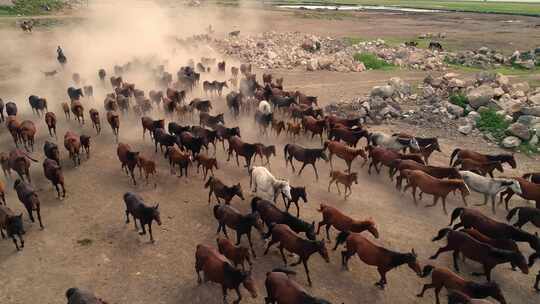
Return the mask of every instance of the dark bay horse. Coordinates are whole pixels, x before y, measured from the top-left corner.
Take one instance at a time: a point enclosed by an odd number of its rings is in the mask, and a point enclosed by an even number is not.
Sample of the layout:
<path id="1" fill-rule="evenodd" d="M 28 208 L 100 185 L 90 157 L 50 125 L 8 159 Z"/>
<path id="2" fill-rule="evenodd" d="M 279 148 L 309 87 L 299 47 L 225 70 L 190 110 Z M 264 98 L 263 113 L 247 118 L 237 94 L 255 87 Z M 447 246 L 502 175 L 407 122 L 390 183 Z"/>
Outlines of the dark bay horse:
<path id="1" fill-rule="evenodd" d="M 515 227 L 522 228 L 522 226 L 529 222 L 540 229 L 540 209 L 533 207 L 517 207 L 510 210 L 507 216 L 507 220 L 510 221 L 517 213 L 518 217 L 518 221 L 514 225 Z"/>
<path id="2" fill-rule="evenodd" d="M 395 268 L 404 264 L 405 264 L 419 276 L 421 273 L 421 269 L 417 260 L 417 256 L 413 248 L 410 253 L 402 253 L 390 250 L 375 244 L 359 233 L 340 232 L 336 240 L 336 244 L 333 250 L 336 250 L 339 245 L 345 243 L 347 248 L 341 252 L 342 258 L 342 266 L 344 269 L 348 269 L 348 260 L 355 254 L 359 255 L 360 260 L 369 265 L 376 266 L 381 277 L 379 281 L 374 284 L 383 290 L 387 282 L 386 277 L 386 273 Z"/>
<path id="3" fill-rule="evenodd" d="M 240 292 L 240 285 L 242 284 L 250 293 L 253 298 L 257 298 L 257 291 L 256 286 L 250 271 L 247 272 L 239 270 L 233 267 L 224 256 L 220 254 L 217 250 L 209 246 L 199 244 L 196 249 L 195 260 L 195 268 L 198 278 L 198 284 L 203 283 L 199 272 L 203 271 L 205 280 L 221 284 L 223 293 L 223 302 L 227 303 L 226 298 L 228 289 L 234 289 L 238 295 L 238 299 L 233 303 L 237 304 L 241 302 L 242 296 Z"/>
<path id="4" fill-rule="evenodd" d="M 328 158 L 325 153 L 325 148 L 319 148 L 315 149 L 311 148 L 305 148 L 301 146 L 294 144 L 286 144 L 284 148 L 285 166 L 290 162 L 293 172 L 296 172 L 292 160 L 293 158 L 300 162 L 304 163 L 298 173 L 300 175 L 305 167 L 310 163 L 314 169 L 317 181 L 319 177 L 315 163 L 318 159 L 322 159 L 328 162 Z"/>
<path id="5" fill-rule="evenodd" d="M 233 150 L 236 155 L 237 166 L 240 166 L 238 158 L 239 155 L 244 157 L 246 161 L 246 165 L 244 167 L 251 168 L 251 162 L 253 157 L 257 151 L 257 145 L 255 144 L 247 143 L 242 141 L 241 138 L 235 135 L 228 139 L 229 144 L 227 161 L 229 161 L 232 155 Z"/>
<path id="6" fill-rule="evenodd" d="M 458 159 L 472 159 L 484 163 L 492 161 L 497 161 L 509 164 L 514 170 L 517 166 L 516 161 L 513 155 L 509 154 L 502 154 L 492 155 L 482 154 L 471 150 L 456 148 L 452 153 L 450 159 L 450 166 L 453 166 L 454 162 L 454 158 L 457 162 Z"/>
<path id="7" fill-rule="evenodd" d="M 284 202 L 286 209 L 287 213 L 292 203 L 294 203 L 297 209 L 297 213 L 296 217 L 299 217 L 299 205 L 298 203 L 301 198 L 304 203 L 308 203 L 306 188 L 304 187 L 297 187 L 291 186 L 290 195 L 291 193 L 291 199 L 287 198 L 283 192 L 282 194 L 282 198 Z M 276 198 L 277 200 L 277 195 Z"/>
<path id="8" fill-rule="evenodd" d="M 256 254 L 253 248 L 251 237 L 252 228 L 255 227 L 258 231 L 262 233 L 262 222 L 258 213 L 242 214 L 230 205 L 215 205 L 213 209 L 214 216 L 218 221 L 218 225 L 217 234 L 222 230 L 228 239 L 227 228 L 228 227 L 236 231 L 237 235 L 237 240 L 236 245 L 239 245 L 241 240 L 242 235 L 246 234 L 253 256 L 256 257 Z"/>
<path id="9" fill-rule="evenodd" d="M 237 185 L 229 186 L 225 185 L 221 180 L 215 177 L 211 176 L 205 184 L 204 187 L 209 189 L 208 199 L 208 203 L 210 203 L 211 196 L 214 194 L 219 205 L 221 203 L 220 198 L 224 200 L 225 204 L 230 204 L 230 202 L 235 195 L 239 197 L 242 201 L 244 198 L 242 188 L 240 183 L 235 184 Z"/>
<path id="10" fill-rule="evenodd" d="M 24 240 L 22 236 L 25 233 L 23 225 L 22 214 L 17 215 L 9 208 L 0 204 L 0 234 L 3 240 L 6 236 L 3 231 L 6 231 L 7 237 L 11 238 L 16 247 L 17 252 L 24 247 Z M 16 235 L 19 239 L 20 245 L 20 248 L 15 237 Z"/>
<path id="11" fill-rule="evenodd" d="M 126 208 L 125 212 L 126 218 L 126 224 L 129 223 L 129 215 L 133 216 L 133 220 L 135 228 L 138 232 L 137 219 L 140 222 L 142 230 L 139 234 L 145 236 L 146 232 L 145 226 L 148 225 L 148 229 L 150 237 L 150 241 L 153 243 L 154 241 L 152 231 L 152 222 L 155 220 L 160 227 L 162 223 L 160 218 L 159 203 L 151 207 L 145 205 L 143 199 L 139 195 L 132 192 L 126 192 L 123 197 L 125 204 Z"/>
<path id="12" fill-rule="evenodd" d="M 243 270 L 245 270 L 245 262 L 247 262 L 251 269 L 252 266 L 251 257 L 250 252 L 248 248 L 243 246 L 235 246 L 230 240 L 226 238 L 218 237 L 216 240 L 219 252 L 232 261 L 235 267 L 241 265 Z"/>
<path id="13" fill-rule="evenodd" d="M 279 243 L 279 249 L 285 266 L 287 266 L 287 260 L 283 251 L 284 249 L 299 256 L 299 260 L 296 262 L 291 264 L 291 266 L 295 266 L 301 263 L 303 264 L 305 270 L 309 285 L 312 286 L 312 284 L 307 263 L 311 255 L 318 252 L 328 264 L 330 261 L 327 249 L 323 241 L 309 240 L 304 239 L 295 234 L 287 225 L 281 224 L 275 224 L 271 225 L 269 233 L 265 235 L 265 238 L 271 238 L 264 253 L 265 256 L 272 245 Z"/>
<path id="14" fill-rule="evenodd" d="M 23 204 L 27 211 L 30 219 L 33 222 L 35 222 L 33 214 L 33 211 L 35 211 L 37 215 L 41 230 L 44 229 L 42 222 L 40 211 L 40 201 L 38 196 L 34 188 L 30 184 L 20 180 L 21 179 L 17 179 L 14 183 L 14 189 L 16 190 L 19 201 Z"/>
<path id="15" fill-rule="evenodd" d="M 65 198 L 66 192 L 63 173 L 62 169 L 56 161 L 52 159 L 46 158 L 43 163 L 43 168 L 45 177 L 51 182 L 56 189 L 59 199 Z M 60 189 L 61 186 L 62 192 Z"/>
<path id="16" fill-rule="evenodd" d="M 299 284 L 290 278 L 289 275 L 297 274 L 294 271 L 278 268 L 266 273 L 265 287 L 268 295 L 265 299 L 265 304 L 296 304 L 300 303 L 321 304 L 331 304 L 329 301 L 309 295 L 307 291 Z"/>

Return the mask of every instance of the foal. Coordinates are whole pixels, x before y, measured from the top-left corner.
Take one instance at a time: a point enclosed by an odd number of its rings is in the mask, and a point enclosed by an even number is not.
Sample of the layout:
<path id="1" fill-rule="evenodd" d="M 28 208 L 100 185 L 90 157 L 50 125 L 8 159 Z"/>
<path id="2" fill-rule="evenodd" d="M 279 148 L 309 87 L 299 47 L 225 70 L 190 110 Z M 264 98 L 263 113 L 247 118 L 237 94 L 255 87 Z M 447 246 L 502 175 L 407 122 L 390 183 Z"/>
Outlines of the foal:
<path id="1" fill-rule="evenodd" d="M 213 169 L 214 167 L 217 171 L 218 169 L 217 162 L 216 158 L 211 158 L 207 156 L 202 154 L 199 154 L 194 157 L 195 162 L 196 160 L 197 162 L 197 173 L 199 173 L 199 168 L 202 166 L 204 170 L 204 175 L 203 180 L 206 180 L 207 175 L 209 170 L 211 173 L 213 177 L 214 174 Z"/>
<path id="2" fill-rule="evenodd" d="M 245 270 L 245 262 L 247 262 L 251 269 L 252 267 L 251 257 L 249 249 L 243 246 L 236 246 L 228 239 L 219 237 L 216 239 L 219 252 L 232 261 L 235 267 L 241 265 L 243 270 Z"/>
<path id="3" fill-rule="evenodd" d="M 52 138 L 54 132 L 54 137 L 57 137 L 56 130 L 56 123 L 57 121 L 55 113 L 51 112 L 47 112 L 45 115 L 45 121 L 48 128 L 49 134 Z"/>
<path id="4" fill-rule="evenodd" d="M 337 209 L 333 207 L 323 204 L 322 203 L 317 211 L 321 212 L 323 217 L 322 221 L 318 223 L 317 234 L 319 234 L 321 226 L 325 226 L 326 230 L 326 239 L 330 241 L 329 231 L 332 226 L 342 233 L 344 231 L 349 232 L 359 233 L 366 230 L 370 232 L 375 238 L 379 238 L 379 233 L 376 227 L 376 224 L 371 218 L 363 221 L 354 219 L 346 215 Z"/>
<path id="5" fill-rule="evenodd" d="M 96 129 L 97 134 L 99 135 L 101 132 L 101 123 L 99 113 L 96 109 L 93 108 L 89 110 L 89 115 L 93 125 L 93 128 Z"/>
<path id="6" fill-rule="evenodd" d="M 330 179 L 328 187 L 328 192 L 330 192 L 330 187 L 334 182 L 336 185 L 337 190 L 338 188 L 338 193 L 341 194 L 339 187 L 339 184 L 343 184 L 345 188 L 344 195 L 346 200 L 351 193 L 352 195 L 352 191 L 351 187 L 353 183 L 358 184 L 358 176 L 356 172 L 349 173 L 349 174 L 339 171 L 331 171 L 330 174 Z M 349 190 L 349 194 L 347 194 L 347 190 Z"/>
<path id="7" fill-rule="evenodd" d="M 276 156 L 276 150 L 274 145 L 265 146 L 264 144 L 260 143 L 255 143 L 257 149 L 253 159 L 253 162 L 255 162 L 257 155 L 261 157 L 261 163 L 263 163 L 264 162 L 263 157 L 266 158 L 266 163 L 262 164 L 265 165 L 270 165 L 270 160 L 269 160 L 271 156 Z"/>
<path id="8" fill-rule="evenodd" d="M 318 252 L 328 264 L 330 261 L 327 249 L 323 241 L 311 240 L 304 239 L 298 236 L 287 226 L 283 224 L 275 224 L 270 227 L 269 233 L 265 235 L 265 238 L 271 238 L 264 253 L 264 255 L 268 254 L 269 248 L 274 244 L 279 243 L 279 248 L 284 264 L 287 265 L 287 260 L 283 251 L 284 249 L 299 256 L 299 260 L 296 262 L 289 265 L 294 266 L 301 264 L 303 264 L 307 277 L 309 285 L 312 286 L 312 282 L 310 277 L 307 263 L 311 255 Z"/>
<path id="9" fill-rule="evenodd" d="M 293 203 L 294 203 L 297 209 L 297 213 L 296 217 L 299 217 L 299 205 L 298 203 L 301 198 L 304 203 L 308 203 L 306 189 L 305 187 L 295 187 L 291 186 L 290 189 L 291 198 L 289 199 L 286 197 L 284 193 L 282 193 L 282 198 L 284 202 L 286 209 L 287 213 L 288 212 L 292 202 Z"/>
<path id="10" fill-rule="evenodd" d="M 413 248 L 410 253 L 401 253 L 384 248 L 375 244 L 359 233 L 340 232 L 336 240 L 336 244 L 333 250 L 336 250 L 339 245 L 345 243 L 347 248 L 341 252 L 342 260 L 342 267 L 346 270 L 348 270 L 348 260 L 355 254 L 359 255 L 360 260 L 369 265 L 376 266 L 380 275 L 380 280 L 374 284 L 383 290 L 387 284 L 386 275 L 387 272 L 395 268 L 404 264 L 407 264 L 409 268 L 413 270 L 416 274 L 420 276 L 421 272 L 420 266 L 417 260 L 417 256 Z"/>
<path id="11" fill-rule="evenodd" d="M 145 157 L 141 155 L 137 158 L 137 165 L 139 169 L 140 177 L 142 177 L 142 172 L 144 169 L 146 182 L 147 186 L 149 182 L 149 175 L 153 175 L 151 176 L 157 175 L 156 165 L 155 161 L 152 160 Z"/>
<path id="12" fill-rule="evenodd" d="M 154 243 L 152 232 L 152 222 L 155 220 L 160 227 L 162 223 L 160 218 L 159 203 L 152 207 L 145 206 L 143 199 L 139 195 L 132 192 L 126 192 L 123 197 L 125 204 L 126 208 L 125 212 L 126 218 L 126 224 L 129 223 L 129 215 L 131 214 L 133 218 L 135 228 L 138 232 L 137 219 L 139 220 L 142 228 L 142 232 L 139 232 L 139 235 L 145 235 L 146 233 L 145 225 L 148 225 L 148 229 L 150 237 L 150 241 Z"/>

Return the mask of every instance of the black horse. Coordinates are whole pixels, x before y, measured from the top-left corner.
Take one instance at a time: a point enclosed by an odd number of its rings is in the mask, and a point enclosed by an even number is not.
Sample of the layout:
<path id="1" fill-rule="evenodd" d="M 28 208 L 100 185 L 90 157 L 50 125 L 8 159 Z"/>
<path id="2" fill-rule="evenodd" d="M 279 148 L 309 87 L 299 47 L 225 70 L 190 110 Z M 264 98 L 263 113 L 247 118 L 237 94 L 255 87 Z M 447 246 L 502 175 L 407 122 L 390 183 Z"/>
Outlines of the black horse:
<path id="1" fill-rule="evenodd" d="M 44 114 L 47 109 L 48 112 L 47 104 L 47 100 L 44 98 L 39 97 L 35 95 L 30 95 L 28 99 L 33 112 L 34 113 L 35 113 L 39 116 L 41 111 L 41 114 Z"/>
<path id="2" fill-rule="evenodd" d="M 169 134 L 166 133 L 164 129 L 160 128 L 156 128 L 153 135 L 154 139 L 155 151 L 157 154 L 157 148 L 159 143 L 160 149 L 160 151 L 163 152 L 163 146 L 168 147 L 174 146 L 174 144 L 178 143 L 177 137 L 173 135 Z"/>
<path id="3" fill-rule="evenodd" d="M 324 151 L 326 148 L 311 149 L 313 148 L 305 148 L 295 144 L 286 144 L 284 148 L 284 154 L 286 165 L 290 162 L 293 172 L 296 172 L 292 160 L 293 158 L 303 163 L 302 167 L 298 173 L 299 176 L 308 163 L 313 166 L 316 176 L 317 181 L 318 179 L 318 173 L 315 164 L 318 158 L 322 159 L 328 162 L 328 158 Z"/>
<path id="4" fill-rule="evenodd" d="M 77 101 L 81 98 L 79 97 L 85 97 L 81 88 L 70 87 L 67 89 L 67 93 L 71 101 L 71 102 L 76 101 Z"/>
<path id="5" fill-rule="evenodd" d="M 297 209 L 297 215 L 295 216 L 299 217 L 299 205 L 298 203 L 301 198 L 304 203 L 308 203 L 306 189 L 305 187 L 295 187 L 291 186 L 290 195 L 291 193 L 291 198 L 289 201 L 286 197 L 282 192 L 282 196 L 286 209 L 287 213 L 288 212 L 292 202 L 293 203 L 295 204 Z M 277 195 L 276 198 L 277 200 Z"/>
<path id="6" fill-rule="evenodd" d="M 142 235 L 146 234 L 145 225 L 148 225 L 148 229 L 150 237 L 150 241 L 154 242 L 151 225 L 154 220 L 156 221 L 158 225 L 161 225 L 160 213 L 158 209 L 159 207 L 159 203 L 152 207 L 145 206 L 143 199 L 138 195 L 134 193 L 130 192 L 126 192 L 123 197 L 126 207 L 125 213 L 126 217 L 126 224 L 129 223 L 129 215 L 132 214 L 135 227 L 138 232 L 137 219 L 139 220 L 143 231 L 138 234 Z"/>
<path id="7" fill-rule="evenodd" d="M 45 156 L 50 159 L 55 160 L 59 165 L 60 163 L 59 154 L 59 150 L 58 146 L 54 143 L 47 141 L 46 140 L 43 147 Z"/>

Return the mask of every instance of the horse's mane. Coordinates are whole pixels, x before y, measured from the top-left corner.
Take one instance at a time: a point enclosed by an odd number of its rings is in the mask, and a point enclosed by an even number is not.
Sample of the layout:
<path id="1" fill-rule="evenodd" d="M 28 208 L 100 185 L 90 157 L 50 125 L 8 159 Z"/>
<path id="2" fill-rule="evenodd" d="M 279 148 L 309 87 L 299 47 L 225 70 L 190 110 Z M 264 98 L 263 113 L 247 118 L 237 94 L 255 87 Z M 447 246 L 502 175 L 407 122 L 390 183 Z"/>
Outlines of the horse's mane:
<path id="1" fill-rule="evenodd" d="M 470 290 L 472 294 L 473 297 L 486 297 L 492 290 L 497 289 L 499 288 L 498 284 L 494 282 L 477 283 L 472 281 L 467 281 L 465 284 L 466 288 Z"/>
<path id="2" fill-rule="evenodd" d="M 486 155 L 486 158 L 490 161 L 497 161 L 501 162 L 513 160 L 514 158 L 514 156 L 510 154 L 499 154 L 495 155 Z"/>
<path id="3" fill-rule="evenodd" d="M 402 253 L 394 251 L 384 248 L 384 251 L 390 255 L 391 257 L 390 265 L 389 266 L 393 268 L 397 267 L 409 262 L 411 259 L 411 257 L 415 257 L 410 253 Z"/>

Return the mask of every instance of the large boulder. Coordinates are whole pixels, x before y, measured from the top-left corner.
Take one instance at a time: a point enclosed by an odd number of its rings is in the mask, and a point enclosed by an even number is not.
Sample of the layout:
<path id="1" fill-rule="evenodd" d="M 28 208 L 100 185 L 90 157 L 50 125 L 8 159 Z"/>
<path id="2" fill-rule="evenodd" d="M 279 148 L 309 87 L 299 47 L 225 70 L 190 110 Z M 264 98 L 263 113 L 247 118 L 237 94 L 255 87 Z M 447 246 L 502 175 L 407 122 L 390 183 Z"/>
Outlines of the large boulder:
<path id="1" fill-rule="evenodd" d="M 533 125 L 540 124 L 540 117 L 538 117 L 530 115 L 522 115 L 518 117 L 517 122 L 527 126 L 531 126 Z"/>
<path id="2" fill-rule="evenodd" d="M 505 148 L 515 148 L 521 145 L 521 141 L 522 142 L 520 138 L 513 136 L 508 136 L 502 140 L 501 145 Z"/>
<path id="3" fill-rule="evenodd" d="M 318 60 L 314 58 L 312 59 L 310 59 L 307 63 L 307 70 L 310 71 L 314 71 L 318 69 Z"/>
<path id="4" fill-rule="evenodd" d="M 446 106 L 448 112 L 458 117 L 460 117 L 464 115 L 464 108 L 461 107 L 457 105 L 450 103 L 449 102 Z"/>
<path id="5" fill-rule="evenodd" d="M 532 104 L 539 105 L 540 107 L 540 94 L 536 94 L 536 95 L 529 96 L 528 98 L 529 102 L 534 103 Z"/>
<path id="6" fill-rule="evenodd" d="M 394 90 L 401 94 L 406 95 L 410 95 L 412 91 L 411 86 L 411 85 L 405 82 L 405 81 L 398 77 L 394 77 L 389 80 L 388 85 L 393 86 Z"/>
<path id="7" fill-rule="evenodd" d="M 464 88 L 466 86 L 466 82 L 460 79 L 457 78 L 453 78 L 449 80 L 448 85 L 449 88 Z"/>
<path id="8" fill-rule="evenodd" d="M 388 98 L 392 97 L 395 91 L 394 87 L 390 85 L 385 85 L 381 86 L 375 86 L 371 91 L 371 96 L 374 97 Z"/>
<path id="9" fill-rule="evenodd" d="M 528 127 L 521 123 L 518 122 L 511 124 L 506 131 L 507 134 L 515 136 L 520 138 L 521 139 L 526 141 L 530 139 L 530 133 Z"/>
<path id="10" fill-rule="evenodd" d="M 473 129 L 473 125 L 471 124 L 466 124 L 458 127 L 458 131 L 463 134 L 466 135 L 470 134 L 471 133 Z"/>
<path id="11" fill-rule="evenodd" d="M 482 86 L 475 88 L 471 89 L 467 94 L 467 97 L 471 106 L 476 109 L 489 103 L 492 98 L 493 98 L 495 93 L 493 88 L 487 85 L 482 85 Z"/>
<path id="12" fill-rule="evenodd" d="M 530 90 L 530 87 L 528 82 L 521 82 L 513 85 L 513 89 L 516 91 L 522 91 L 526 93 Z"/>
<path id="13" fill-rule="evenodd" d="M 526 115 L 530 115 L 540 117 L 540 105 L 538 106 L 525 107 L 521 108 L 521 112 Z"/>

